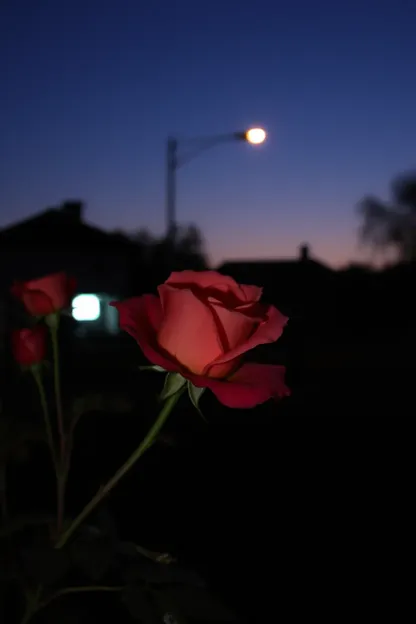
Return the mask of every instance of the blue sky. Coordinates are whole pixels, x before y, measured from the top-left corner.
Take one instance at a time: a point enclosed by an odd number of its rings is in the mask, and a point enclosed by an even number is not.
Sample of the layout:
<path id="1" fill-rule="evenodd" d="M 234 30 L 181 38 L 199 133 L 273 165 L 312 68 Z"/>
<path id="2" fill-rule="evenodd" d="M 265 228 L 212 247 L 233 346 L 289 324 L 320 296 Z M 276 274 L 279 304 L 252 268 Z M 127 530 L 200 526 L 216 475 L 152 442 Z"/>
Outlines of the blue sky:
<path id="1" fill-rule="evenodd" d="M 343 4 L 327 0 L 255 0 L 168 1 L 108 0 L 3 0 L 0 5 L 0 227 L 72 197 L 86 200 L 88 220 L 103 227 L 131 230 L 147 227 L 158 235 L 164 231 L 165 140 L 168 134 L 189 137 L 237 131 L 253 125 L 262 125 L 268 130 L 268 141 L 258 149 L 242 143 L 225 144 L 201 155 L 178 172 L 178 221 L 196 223 L 203 231 L 213 263 L 236 257 L 287 257 L 295 255 L 299 244 L 308 240 L 316 256 L 336 266 L 363 255 L 357 248 L 355 205 L 367 192 L 388 198 L 389 183 L 396 174 L 416 168 L 416 83 L 414 79 L 416 4 L 413 0 L 351 0 Z"/>

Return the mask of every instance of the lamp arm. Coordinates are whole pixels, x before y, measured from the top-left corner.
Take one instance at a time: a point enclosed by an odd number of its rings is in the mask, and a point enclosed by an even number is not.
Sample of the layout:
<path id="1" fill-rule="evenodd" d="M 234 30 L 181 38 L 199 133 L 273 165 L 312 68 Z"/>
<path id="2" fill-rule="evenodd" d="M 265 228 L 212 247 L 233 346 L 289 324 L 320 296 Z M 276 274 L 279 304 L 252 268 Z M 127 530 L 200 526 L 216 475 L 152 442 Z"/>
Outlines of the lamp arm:
<path id="1" fill-rule="evenodd" d="M 204 138 L 188 139 L 185 142 L 191 146 L 196 145 L 192 147 L 181 156 L 179 155 L 176 160 L 176 168 L 180 167 L 197 157 L 199 154 L 212 148 L 219 144 L 239 140 L 246 140 L 245 132 L 236 132 Z"/>

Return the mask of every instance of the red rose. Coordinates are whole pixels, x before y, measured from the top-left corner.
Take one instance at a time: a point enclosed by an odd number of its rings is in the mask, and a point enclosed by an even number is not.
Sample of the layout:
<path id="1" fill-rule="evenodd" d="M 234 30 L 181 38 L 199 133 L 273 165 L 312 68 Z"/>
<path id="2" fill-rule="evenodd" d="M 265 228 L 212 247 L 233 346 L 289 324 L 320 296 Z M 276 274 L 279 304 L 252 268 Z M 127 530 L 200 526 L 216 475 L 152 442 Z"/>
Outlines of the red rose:
<path id="1" fill-rule="evenodd" d="M 32 328 L 30 328 L 15 330 L 12 335 L 12 349 L 15 360 L 22 366 L 31 366 L 41 362 L 45 359 L 46 353 L 46 328 L 42 325 L 37 325 Z"/>
<path id="2" fill-rule="evenodd" d="M 262 289 L 255 286 L 239 285 L 231 278 L 212 271 L 197 272 L 195 271 L 173 272 L 166 282 L 158 287 L 159 296 L 147 295 L 112 304 L 119 310 L 120 327 L 132 335 L 138 343 L 148 360 L 170 372 L 177 372 L 192 382 L 194 386 L 210 388 L 222 403 L 230 407 L 252 407 L 269 399 L 288 395 L 289 391 L 284 382 L 285 367 L 259 364 L 243 364 L 242 357 L 246 352 L 261 344 L 275 342 L 281 335 L 288 319 L 274 307 L 260 303 Z"/>
<path id="3" fill-rule="evenodd" d="M 11 288 L 12 292 L 25 306 L 28 312 L 34 316 L 47 316 L 68 307 L 76 287 L 76 283 L 74 278 L 68 276 L 63 272 L 59 272 L 37 279 L 25 282 L 17 283 Z"/>

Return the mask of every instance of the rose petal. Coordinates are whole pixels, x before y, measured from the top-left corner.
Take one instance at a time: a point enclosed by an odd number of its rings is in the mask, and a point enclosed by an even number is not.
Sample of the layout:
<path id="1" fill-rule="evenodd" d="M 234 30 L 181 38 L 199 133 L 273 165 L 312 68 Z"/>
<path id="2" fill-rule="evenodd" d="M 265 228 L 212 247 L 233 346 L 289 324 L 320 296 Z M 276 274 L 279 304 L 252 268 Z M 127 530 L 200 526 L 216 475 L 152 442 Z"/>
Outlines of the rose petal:
<path id="1" fill-rule="evenodd" d="M 16 330 L 12 333 L 12 349 L 15 360 L 22 366 L 31 366 L 40 362 L 46 357 L 46 327 L 43 325 L 37 325 L 31 328 Z"/>
<path id="2" fill-rule="evenodd" d="M 24 305 L 29 313 L 35 316 L 42 316 L 52 314 L 55 310 L 53 303 L 51 299 L 47 294 L 42 291 L 38 290 L 32 290 L 24 289 L 20 297 L 21 300 Z"/>
<path id="3" fill-rule="evenodd" d="M 234 310 L 230 310 L 221 305 L 211 303 L 210 308 L 216 322 L 218 331 L 223 348 L 224 354 L 235 348 L 240 344 L 244 343 L 250 336 L 256 326 L 257 319 L 253 320 L 250 316 Z"/>
<path id="4" fill-rule="evenodd" d="M 258 302 L 262 296 L 263 288 L 257 286 L 241 284 L 240 289 L 244 294 L 246 302 Z"/>
<path id="5" fill-rule="evenodd" d="M 229 351 L 218 357 L 216 361 L 211 363 L 213 367 L 219 364 L 222 364 L 240 358 L 243 354 L 259 345 L 275 342 L 282 334 L 288 318 L 273 306 L 267 306 L 265 314 L 267 320 L 260 324 L 255 332 L 243 343 L 238 345 Z M 208 374 L 211 372 L 206 370 L 203 374 Z"/>
<path id="6" fill-rule="evenodd" d="M 42 291 L 27 291 L 25 282 L 15 282 L 10 289 L 11 294 L 22 302 L 29 313 L 35 316 L 38 314 L 37 309 L 46 310 L 45 314 L 49 314 L 54 311 L 51 309 L 52 303 L 50 299 Z M 41 316 L 42 313 L 38 315 Z"/>
<path id="7" fill-rule="evenodd" d="M 189 289 L 180 289 L 164 284 L 158 287 L 163 311 L 163 321 L 158 334 L 158 341 L 162 348 L 189 370 L 197 374 L 201 374 L 207 364 L 219 357 L 223 352 L 222 345 L 219 338 L 217 327 L 209 306 L 202 302 Z"/>
<path id="8" fill-rule="evenodd" d="M 217 285 L 227 286 L 231 289 L 239 290 L 239 287 L 233 278 L 221 274 L 215 271 L 199 271 L 185 270 L 178 272 L 172 272 L 171 274 L 165 283 L 169 285 L 196 285 L 202 288 L 210 288 Z"/>
<path id="9" fill-rule="evenodd" d="M 215 300 L 223 301 L 225 295 L 232 295 L 230 304 L 253 302 L 260 300 L 262 289 L 256 286 L 239 285 L 233 278 L 221 274 L 215 271 L 196 271 L 187 270 L 179 272 L 173 272 L 165 283 L 173 286 L 191 289 L 199 289 L 206 290 L 209 297 Z M 214 295 L 217 290 L 218 298 Z"/>
<path id="10" fill-rule="evenodd" d="M 28 281 L 25 285 L 25 290 L 32 290 L 41 291 L 49 297 L 53 305 L 53 311 L 57 311 L 69 306 L 70 300 L 75 289 L 76 283 L 74 279 L 70 277 L 64 272 L 57 272 L 34 280 Z"/>
<path id="11" fill-rule="evenodd" d="M 281 366 L 246 363 L 236 373 L 226 380 L 222 380 L 205 377 L 192 376 L 190 379 L 196 387 L 205 387 L 209 388 L 223 405 L 233 408 L 251 408 L 266 401 L 271 398 L 277 399 L 290 395 L 290 391 L 285 383 L 285 367 Z"/>
<path id="12" fill-rule="evenodd" d="M 181 371 L 180 365 L 167 353 L 160 346 L 157 341 L 157 333 L 162 322 L 162 311 L 160 299 L 153 295 L 142 295 L 144 296 L 131 298 L 124 301 L 110 303 L 119 311 L 119 323 L 121 328 L 132 336 L 138 343 L 144 354 L 149 361 L 169 371 Z"/>
<path id="13" fill-rule="evenodd" d="M 37 279 L 15 284 L 11 290 L 12 294 L 21 300 L 26 307 L 29 313 L 35 316 L 46 316 L 69 306 L 73 294 L 76 288 L 76 280 L 63 272 L 59 272 Z"/>

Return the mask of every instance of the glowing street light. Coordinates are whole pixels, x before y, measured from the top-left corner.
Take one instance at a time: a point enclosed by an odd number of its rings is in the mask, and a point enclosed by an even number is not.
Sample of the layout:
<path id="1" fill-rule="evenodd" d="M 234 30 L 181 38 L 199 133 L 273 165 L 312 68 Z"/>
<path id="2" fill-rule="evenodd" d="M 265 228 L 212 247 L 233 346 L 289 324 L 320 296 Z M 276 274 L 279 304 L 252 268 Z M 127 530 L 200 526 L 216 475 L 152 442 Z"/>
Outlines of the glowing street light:
<path id="1" fill-rule="evenodd" d="M 188 147 L 188 151 L 179 156 L 178 152 L 179 142 L 177 138 L 169 137 L 167 141 L 166 160 L 166 205 L 167 237 L 174 243 L 176 228 L 176 170 L 188 162 L 202 152 L 221 143 L 232 141 L 243 141 L 255 145 L 263 144 L 267 137 L 266 131 L 262 128 L 258 127 L 254 127 L 241 132 L 237 132 L 205 138 L 180 140 L 180 143 Z"/>
<path id="2" fill-rule="evenodd" d="M 246 141 L 254 145 L 260 144 L 264 142 L 266 139 L 266 135 L 267 137 L 265 130 L 262 128 L 252 128 L 248 130 L 247 130 L 245 134 Z"/>
<path id="3" fill-rule="evenodd" d="M 94 294 L 80 294 L 75 297 L 72 302 L 72 317 L 77 321 L 94 321 L 99 319 L 101 314 L 101 309 L 99 297 Z"/>

